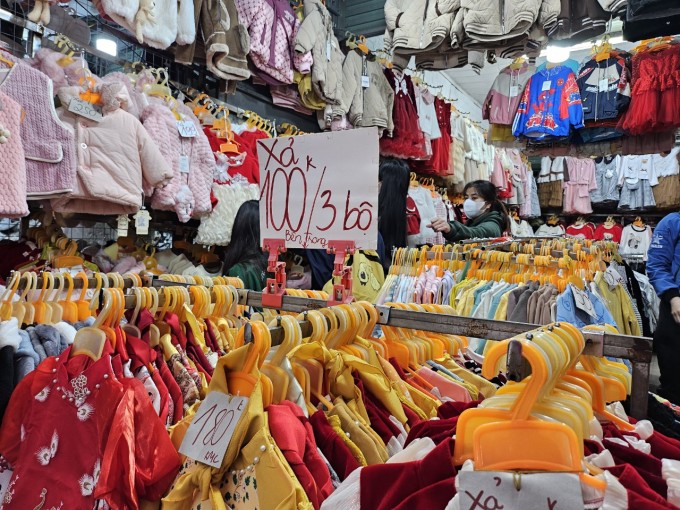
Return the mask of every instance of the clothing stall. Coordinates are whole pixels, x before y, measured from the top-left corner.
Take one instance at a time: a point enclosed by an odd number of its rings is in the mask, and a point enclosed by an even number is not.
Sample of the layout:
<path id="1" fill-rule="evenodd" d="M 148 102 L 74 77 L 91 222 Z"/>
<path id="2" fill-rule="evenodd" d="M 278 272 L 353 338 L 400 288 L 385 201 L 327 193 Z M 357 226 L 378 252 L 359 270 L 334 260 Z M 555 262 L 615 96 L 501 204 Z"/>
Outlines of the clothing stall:
<path id="1" fill-rule="evenodd" d="M 77 0 L 27 0 L 0 4 L 0 396 L 0 510 L 453 510 L 542 508 L 608 510 L 680 508 L 680 406 L 655 393 L 654 350 L 665 368 L 673 362 L 651 337 L 669 329 L 667 300 L 655 285 L 653 252 L 667 234 L 658 223 L 680 209 L 680 11 L 669 0 L 530 0 L 522 2 L 359 2 L 352 0 Z M 509 222 L 499 238 L 468 238 L 450 245 L 436 224 L 467 229 L 465 185 L 481 180 L 496 193 Z M 385 201 L 384 160 L 403 170 L 405 234 L 389 247 L 379 223 Z M 326 167 L 299 148 L 367 135 L 375 145 L 350 144 Z M 323 250 L 293 244 L 305 229 L 330 227 L 344 212 L 343 239 L 323 239 Z M 363 188 L 365 209 L 353 209 L 349 193 L 327 183 L 343 180 Z M 280 239 L 263 234 L 281 217 Z M 272 151 L 276 144 L 292 157 L 286 165 Z M 304 220 L 295 228 L 289 214 L 294 207 Z M 570 57 L 552 55 L 569 46 Z M 240 246 L 241 259 L 227 262 Z"/>

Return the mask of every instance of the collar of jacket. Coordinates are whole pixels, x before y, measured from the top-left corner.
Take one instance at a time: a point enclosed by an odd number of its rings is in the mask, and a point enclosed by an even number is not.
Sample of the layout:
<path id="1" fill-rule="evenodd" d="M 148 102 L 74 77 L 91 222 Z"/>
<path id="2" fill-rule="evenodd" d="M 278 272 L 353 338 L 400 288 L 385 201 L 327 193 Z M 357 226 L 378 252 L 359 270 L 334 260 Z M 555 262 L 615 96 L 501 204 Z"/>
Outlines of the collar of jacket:
<path id="1" fill-rule="evenodd" d="M 121 108 L 122 104 L 127 104 L 130 100 L 129 92 L 118 82 L 111 83 L 102 83 L 94 86 L 94 91 L 101 94 L 101 105 L 103 113 L 111 113 Z M 67 109 L 72 99 L 77 99 L 84 90 L 80 87 L 62 87 L 56 92 L 63 107 Z"/>
<path id="2" fill-rule="evenodd" d="M 502 217 L 500 213 L 492 210 L 485 213 L 467 222 L 467 226 L 476 226 L 486 222 L 492 221 L 497 223 L 501 226 L 501 230 L 504 231 L 506 227 L 503 223 Z"/>

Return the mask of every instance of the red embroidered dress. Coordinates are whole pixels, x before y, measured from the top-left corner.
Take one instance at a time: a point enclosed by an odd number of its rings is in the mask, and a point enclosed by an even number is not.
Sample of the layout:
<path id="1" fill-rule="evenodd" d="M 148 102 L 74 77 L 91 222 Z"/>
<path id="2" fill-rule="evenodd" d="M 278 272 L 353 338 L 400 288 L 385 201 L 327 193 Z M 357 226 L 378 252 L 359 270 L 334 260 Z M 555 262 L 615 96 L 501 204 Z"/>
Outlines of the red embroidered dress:
<path id="1" fill-rule="evenodd" d="M 82 355 L 70 358 L 68 349 L 59 357 L 48 357 L 37 369 L 22 380 L 13 393 L 0 432 L 0 458 L 4 457 L 14 471 L 2 504 L 3 510 L 23 510 L 37 508 L 44 510 L 89 510 L 109 506 L 113 509 L 138 510 L 139 499 L 158 500 L 167 489 L 179 468 L 179 458 L 142 385 L 135 379 L 117 380 L 112 369 L 112 358 L 107 355 L 96 361 Z"/>

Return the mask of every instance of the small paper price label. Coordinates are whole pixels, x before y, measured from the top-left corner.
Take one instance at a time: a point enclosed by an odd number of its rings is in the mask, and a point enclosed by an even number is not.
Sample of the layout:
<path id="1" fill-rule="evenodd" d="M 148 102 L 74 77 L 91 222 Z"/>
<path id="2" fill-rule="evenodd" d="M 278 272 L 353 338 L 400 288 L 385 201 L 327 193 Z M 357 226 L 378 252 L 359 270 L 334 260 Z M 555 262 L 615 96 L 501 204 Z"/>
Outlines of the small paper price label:
<path id="1" fill-rule="evenodd" d="M 209 465 L 216 468 L 220 467 L 230 441 L 242 415 L 246 409 L 249 399 L 245 397 L 237 396 L 231 397 L 215 390 L 209 393 L 201 404 L 192 421 L 179 448 L 180 453 L 199 462 Z"/>
<path id="2" fill-rule="evenodd" d="M 363 88 L 369 88 L 370 86 L 370 80 L 369 76 L 365 75 L 362 75 L 361 79 L 361 83 Z"/>
<path id="3" fill-rule="evenodd" d="M 78 115 L 94 121 L 99 122 L 103 119 L 103 115 L 101 107 L 78 98 L 73 98 L 69 104 L 68 111 L 69 111 Z"/>
<path id="4" fill-rule="evenodd" d="M 549 91 L 551 88 L 551 81 L 544 81 L 542 85 L 542 91 Z"/>
<path id="5" fill-rule="evenodd" d="M 477 471 L 461 471 L 458 480 L 459 484 L 460 510 L 584 510 L 584 501 L 578 475 L 570 473 L 538 473 L 524 474 L 509 472 Z"/>
<path id="6" fill-rule="evenodd" d="M 193 122 L 189 120 L 190 121 L 177 121 L 177 127 L 181 137 L 186 138 L 194 138 L 198 136 L 198 132 L 196 126 Z"/>
<path id="7" fill-rule="evenodd" d="M 189 156 L 187 155 L 180 155 L 179 162 L 179 169 L 180 173 L 186 174 L 190 173 L 190 163 Z"/>
<path id="8" fill-rule="evenodd" d="M 11 487 L 11 482 L 13 475 L 13 470 L 8 468 L 0 469 L 0 501 L 5 501 L 5 495 L 9 487 Z"/>
<path id="9" fill-rule="evenodd" d="M 519 95 L 519 87 L 518 85 L 514 85 L 510 87 L 510 97 L 515 97 Z"/>
<path id="10" fill-rule="evenodd" d="M 118 237 L 126 237 L 128 234 L 128 228 L 130 220 L 127 215 L 120 215 L 117 219 L 117 229 Z"/>
<path id="11" fill-rule="evenodd" d="M 579 309 L 585 312 L 591 316 L 597 319 L 597 314 L 594 309 L 594 307 L 587 292 L 578 288 L 574 285 L 571 286 L 574 296 L 575 306 Z"/>
<path id="12" fill-rule="evenodd" d="M 135 227 L 137 235 L 144 235 L 148 234 L 149 226 L 149 221 L 151 217 L 150 213 L 146 210 L 142 208 L 135 216 Z"/>
<path id="13" fill-rule="evenodd" d="M 609 87 L 609 80 L 606 78 L 599 80 L 598 85 L 598 90 L 602 92 L 604 91 L 608 91 Z"/>
<path id="14" fill-rule="evenodd" d="M 621 277 L 615 269 L 610 266 L 606 270 L 603 275 L 604 279 L 607 284 L 612 290 L 617 287 L 620 282 Z"/>

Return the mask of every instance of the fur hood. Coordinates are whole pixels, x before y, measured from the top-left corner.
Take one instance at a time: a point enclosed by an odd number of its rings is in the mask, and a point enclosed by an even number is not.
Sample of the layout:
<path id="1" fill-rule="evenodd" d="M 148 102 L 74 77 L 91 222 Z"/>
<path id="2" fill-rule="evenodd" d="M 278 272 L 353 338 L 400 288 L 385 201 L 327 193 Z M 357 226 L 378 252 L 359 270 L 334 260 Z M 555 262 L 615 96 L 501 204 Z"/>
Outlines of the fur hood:
<path id="1" fill-rule="evenodd" d="M 104 114 L 113 112 L 121 108 L 127 111 L 127 107 L 131 100 L 127 89 L 117 82 L 112 83 L 103 83 L 95 86 L 94 90 L 101 94 L 101 106 Z M 80 87 L 63 87 L 57 91 L 57 95 L 62 105 L 67 110 L 72 99 L 80 97 L 80 93 L 84 90 Z"/>
<path id="2" fill-rule="evenodd" d="M 130 79 L 126 74 L 119 72 L 112 72 L 103 77 L 103 82 L 108 83 L 118 83 L 124 88 L 129 98 L 127 104 L 122 106 L 127 112 L 139 119 L 142 112 L 149 104 L 146 95 L 141 91 L 136 89 Z"/>

